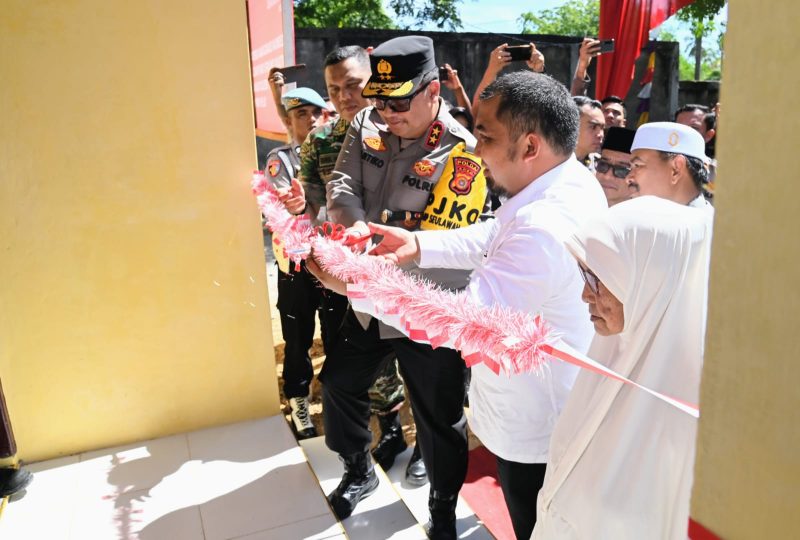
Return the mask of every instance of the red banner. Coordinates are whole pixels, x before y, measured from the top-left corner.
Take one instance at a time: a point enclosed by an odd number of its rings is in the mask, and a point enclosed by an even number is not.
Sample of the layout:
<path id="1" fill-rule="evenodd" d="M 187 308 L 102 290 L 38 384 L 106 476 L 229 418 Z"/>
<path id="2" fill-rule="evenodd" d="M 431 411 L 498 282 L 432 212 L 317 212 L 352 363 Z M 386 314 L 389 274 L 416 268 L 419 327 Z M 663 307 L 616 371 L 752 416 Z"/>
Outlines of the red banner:
<path id="1" fill-rule="evenodd" d="M 596 93 L 598 99 L 613 95 L 625 98 L 633 78 L 635 61 L 649 40 L 649 31 L 663 23 L 667 18 L 686 5 L 690 4 L 695 0 L 601 0 L 599 39 L 615 39 L 615 51 L 610 54 L 601 55 L 598 59 Z"/>
<path id="2" fill-rule="evenodd" d="M 268 76 L 271 68 L 295 64 L 293 12 L 292 2 L 288 0 L 247 0 L 254 102 L 256 125 L 256 131 L 259 136 L 286 141 L 286 130 L 278 116 L 268 83 Z"/>

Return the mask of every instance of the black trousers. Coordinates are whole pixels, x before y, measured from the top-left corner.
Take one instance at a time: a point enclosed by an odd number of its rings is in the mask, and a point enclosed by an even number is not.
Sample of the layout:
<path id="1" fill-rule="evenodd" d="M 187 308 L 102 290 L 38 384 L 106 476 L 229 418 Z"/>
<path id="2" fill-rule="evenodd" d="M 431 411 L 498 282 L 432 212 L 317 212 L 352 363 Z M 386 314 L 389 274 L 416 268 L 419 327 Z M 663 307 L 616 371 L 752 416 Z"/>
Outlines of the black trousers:
<path id="1" fill-rule="evenodd" d="M 531 464 L 508 461 L 496 456 L 498 472 L 498 476 L 517 540 L 528 540 L 532 533 L 536 520 L 537 498 L 544 481 L 546 464 L 542 463 Z"/>
<path id="2" fill-rule="evenodd" d="M 319 310 L 319 315 L 323 345 L 327 352 L 331 338 L 337 334 L 343 320 L 348 304 L 346 297 L 324 290 L 303 265 L 299 271 L 292 269 L 288 274 L 278 270 L 278 300 L 277 304 L 280 314 L 282 334 L 285 343 L 283 379 L 286 399 L 308 396 L 313 375 L 313 368 L 309 350 L 312 345 L 315 328 L 315 315 Z"/>
<path id="3" fill-rule="evenodd" d="M 400 371 L 409 394 L 417 429 L 417 438 L 428 473 L 432 488 L 445 494 L 457 494 L 463 484 L 467 467 L 466 421 L 463 410 L 464 388 L 464 364 L 458 352 L 443 348 L 435 349 L 404 338 L 380 340 L 377 320 L 372 320 L 368 329 L 364 330 L 350 309 L 335 345 L 327 357 L 319 378 L 323 384 L 323 415 L 327 447 L 341 455 L 347 455 L 367 451 L 372 441 L 369 425 L 370 404 L 368 390 L 386 362 L 396 356 Z"/>

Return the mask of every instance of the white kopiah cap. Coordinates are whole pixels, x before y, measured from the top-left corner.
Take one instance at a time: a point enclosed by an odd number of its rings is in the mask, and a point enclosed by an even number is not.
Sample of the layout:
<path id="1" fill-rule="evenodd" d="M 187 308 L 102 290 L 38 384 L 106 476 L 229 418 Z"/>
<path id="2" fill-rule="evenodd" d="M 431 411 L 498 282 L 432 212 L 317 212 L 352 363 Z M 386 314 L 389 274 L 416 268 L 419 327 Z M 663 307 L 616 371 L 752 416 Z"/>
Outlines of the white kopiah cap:
<path id="1" fill-rule="evenodd" d="M 705 151 L 705 143 L 699 132 L 689 126 L 671 122 L 654 122 L 645 124 L 637 129 L 631 148 L 631 152 L 638 149 L 649 149 L 681 154 L 699 159 L 704 162 L 708 161 Z"/>

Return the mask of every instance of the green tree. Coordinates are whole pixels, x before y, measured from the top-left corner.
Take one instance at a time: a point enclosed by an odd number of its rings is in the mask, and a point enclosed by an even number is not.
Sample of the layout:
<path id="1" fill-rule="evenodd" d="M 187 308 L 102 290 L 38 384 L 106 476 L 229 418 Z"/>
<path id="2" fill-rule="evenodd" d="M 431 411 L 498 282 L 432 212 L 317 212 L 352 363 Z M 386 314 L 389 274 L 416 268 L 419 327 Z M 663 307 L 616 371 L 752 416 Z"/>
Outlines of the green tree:
<path id="1" fill-rule="evenodd" d="M 399 18 L 413 21 L 408 27 L 413 28 L 419 28 L 434 23 L 438 28 L 453 31 L 459 30 L 462 26 L 458 6 L 461 0 L 390 0 L 389 5 Z"/>
<path id="2" fill-rule="evenodd" d="M 717 48 L 704 48 L 700 69 L 700 74 L 698 79 L 695 75 L 695 62 L 691 60 L 680 49 L 679 56 L 679 80 L 719 80 L 721 72 L 721 47 Z M 672 32 L 662 29 L 659 33 L 657 39 L 660 41 L 671 41 L 680 43 L 678 37 Z M 685 51 L 687 50 L 693 55 L 693 48 L 695 39 L 693 35 L 686 43 Z M 722 35 L 720 33 L 720 45 Z"/>
<path id="3" fill-rule="evenodd" d="M 386 13 L 380 0 L 294 0 L 294 18 L 296 27 L 325 28 L 375 28 L 384 29 L 397 27 Z"/>
<path id="4" fill-rule="evenodd" d="M 714 33 L 717 29 L 714 22 L 714 18 L 724 6 L 726 0 L 697 0 L 678 11 L 677 18 L 681 21 L 689 24 L 694 38 L 694 43 L 692 49 L 692 53 L 694 57 L 694 80 L 700 80 L 703 76 L 703 67 L 705 56 L 703 46 L 703 39 Z"/>
<path id="5" fill-rule="evenodd" d="M 294 8 L 295 26 L 300 27 L 327 28 L 368 28 L 389 29 L 401 27 L 408 28 L 417 28 L 433 24 L 443 29 L 458 30 L 462 25 L 457 6 L 463 0 L 389 0 L 389 6 L 393 12 L 391 15 L 387 13 L 381 0 L 294 0 Z M 409 23 L 400 24 L 398 20 Z"/>
<path id="6" fill-rule="evenodd" d="M 568 0 L 562 5 L 552 9 L 543 10 L 538 13 L 528 12 L 522 13 L 518 20 L 522 26 L 521 33 L 528 33 L 577 36 L 597 36 L 599 31 L 599 18 L 600 4 L 599 0 Z"/>

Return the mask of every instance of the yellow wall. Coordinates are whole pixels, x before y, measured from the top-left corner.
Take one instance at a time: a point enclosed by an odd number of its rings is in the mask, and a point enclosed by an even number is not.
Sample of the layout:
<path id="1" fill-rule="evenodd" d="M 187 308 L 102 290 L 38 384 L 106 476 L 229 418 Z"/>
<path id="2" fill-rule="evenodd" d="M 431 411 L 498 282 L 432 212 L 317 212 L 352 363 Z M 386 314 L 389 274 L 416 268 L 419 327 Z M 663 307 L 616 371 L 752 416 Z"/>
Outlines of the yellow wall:
<path id="1" fill-rule="evenodd" d="M 800 173 L 798 166 L 800 139 L 797 108 L 800 68 L 796 48 L 800 8 L 794 0 L 768 2 L 730 2 L 725 52 L 721 129 L 718 151 L 720 169 L 710 291 L 710 307 L 707 346 L 701 393 L 701 410 L 692 515 L 698 521 L 725 539 L 760 539 L 795 538 L 800 530 L 800 312 Z"/>
<path id="2" fill-rule="evenodd" d="M 278 412 L 278 398 L 258 212 L 249 190 L 249 176 L 256 163 L 245 7 L 245 0 L 139 0 L 128 2 L 101 0 L 5 0 L 0 19 L 0 283 L 0 371 L 22 459 L 36 460 Z"/>

